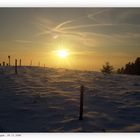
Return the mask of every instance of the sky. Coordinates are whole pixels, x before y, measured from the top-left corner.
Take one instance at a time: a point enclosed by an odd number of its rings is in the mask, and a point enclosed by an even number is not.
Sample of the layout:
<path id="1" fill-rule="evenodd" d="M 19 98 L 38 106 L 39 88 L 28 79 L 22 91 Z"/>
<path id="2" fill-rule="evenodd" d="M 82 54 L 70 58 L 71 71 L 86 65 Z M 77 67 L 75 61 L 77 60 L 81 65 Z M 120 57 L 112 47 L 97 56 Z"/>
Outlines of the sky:
<path id="1" fill-rule="evenodd" d="M 14 64 L 14 58 L 22 59 L 22 65 L 30 65 L 32 60 L 32 65 L 38 65 L 39 62 L 42 67 L 44 65 L 50 67 L 61 67 L 73 69 L 88 70 L 92 70 L 99 71 L 102 67 L 105 62 L 110 62 L 110 64 L 114 66 L 115 69 L 119 68 L 123 66 L 129 61 L 133 61 L 139 56 L 140 52 L 140 8 L 0 8 L 0 64 L 4 61 L 8 61 L 6 56 L 10 55 L 11 57 L 12 64 Z M 64 49 L 68 51 L 69 55 L 64 59 L 60 58 L 56 54 L 56 50 Z"/>

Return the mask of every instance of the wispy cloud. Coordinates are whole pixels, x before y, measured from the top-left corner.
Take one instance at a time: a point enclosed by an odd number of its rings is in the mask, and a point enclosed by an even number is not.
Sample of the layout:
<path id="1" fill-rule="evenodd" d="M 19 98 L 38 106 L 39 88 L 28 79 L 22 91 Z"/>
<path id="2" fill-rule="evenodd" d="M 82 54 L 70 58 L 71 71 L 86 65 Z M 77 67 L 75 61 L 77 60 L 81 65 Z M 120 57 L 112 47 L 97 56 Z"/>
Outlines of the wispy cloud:
<path id="1" fill-rule="evenodd" d="M 94 13 L 90 14 L 89 13 L 87 17 L 92 20 L 96 21 L 98 23 L 102 23 L 100 21 L 96 19 L 96 15 L 97 16 L 101 14 L 111 10 L 111 8 L 107 9 L 108 8 L 101 10 L 100 10 Z"/>
<path id="2" fill-rule="evenodd" d="M 104 12 L 110 10 L 108 9 L 102 9 L 104 10 L 100 10 L 94 13 L 89 14 L 85 16 L 79 17 L 78 17 L 75 19 L 68 20 L 61 23 L 53 27 L 49 27 L 47 24 L 47 22 L 45 22 L 45 24 L 39 23 L 38 22 L 39 28 L 41 28 L 43 31 L 41 33 L 37 33 L 36 36 L 39 36 L 47 34 L 61 34 L 70 35 L 74 34 L 72 35 L 78 35 L 79 37 L 79 33 L 73 32 L 73 33 L 69 31 L 69 32 L 65 30 L 77 29 L 80 28 L 85 28 L 97 26 L 102 26 L 105 24 L 97 25 L 99 24 L 84 25 L 79 25 L 81 24 L 73 26 L 67 26 L 71 23 L 75 23 L 75 22 L 80 20 L 83 19 L 88 18 L 93 20 L 94 16 L 96 16 L 103 13 Z M 45 20 L 44 18 L 44 20 L 42 19 L 44 23 Z"/>
<path id="3" fill-rule="evenodd" d="M 56 25 L 52 24 L 52 26 L 48 25 L 48 21 L 52 23 L 54 22 L 52 20 L 51 22 L 48 18 L 46 23 L 44 19 L 43 22 L 38 23 L 39 28 L 43 31 L 34 35 L 36 36 L 51 35 L 53 39 L 55 39 L 60 36 L 62 37 L 72 36 L 77 40 L 82 41 L 85 45 L 92 46 L 93 46 L 94 38 L 100 38 L 98 39 L 104 38 L 104 40 L 107 38 L 111 40 L 111 39 L 115 41 L 122 42 L 123 39 L 129 38 L 130 34 L 132 35 L 130 31 L 130 33 L 129 36 L 122 30 L 126 30 L 127 33 L 128 32 L 127 29 L 130 29 L 134 27 L 139 28 L 140 24 L 133 24 L 125 22 L 118 22 L 116 23 L 112 20 L 109 21 L 111 22 L 106 22 L 105 18 L 102 18 L 105 20 L 100 21 L 98 18 L 99 15 L 100 17 L 100 18 L 109 12 L 111 13 L 112 8 L 106 8 L 93 12 L 92 14 L 92 12 L 84 16 L 77 17 L 76 19 L 72 19 L 66 20 Z M 103 29 L 109 29 L 110 33 L 104 32 L 104 30 L 100 30 L 100 26 Z M 116 20 L 118 20 L 122 18 L 121 14 L 115 18 L 119 18 Z M 95 28 L 95 31 L 98 27 L 99 31 L 100 32 L 93 32 Z M 133 38 L 139 35 L 137 35 L 137 34 L 133 33 Z M 119 33 L 117 34 L 119 28 L 120 28 Z M 81 20 L 83 20 L 86 22 L 81 22 Z M 90 19 L 90 25 L 88 22 Z"/>
<path id="4" fill-rule="evenodd" d="M 64 27 L 63 26 L 68 24 L 69 23 L 74 22 L 71 20 L 67 20 L 69 21 L 65 21 L 61 23 L 54 28 L 55 30 L 60 29 L 62 28 L 60 27 Z"/>

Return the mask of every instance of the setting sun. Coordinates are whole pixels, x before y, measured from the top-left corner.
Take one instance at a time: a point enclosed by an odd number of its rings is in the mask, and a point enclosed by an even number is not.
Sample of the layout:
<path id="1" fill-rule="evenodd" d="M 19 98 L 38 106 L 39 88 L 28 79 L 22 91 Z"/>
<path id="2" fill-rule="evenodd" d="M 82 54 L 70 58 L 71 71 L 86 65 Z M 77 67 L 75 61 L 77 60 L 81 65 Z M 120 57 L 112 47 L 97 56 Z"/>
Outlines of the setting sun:
<path id="1" fill-rule="evenodd" d="M 62 50 L 58 50 L 57 52 L 58 56 L 62 58 L 66 58 L 68 55 L 68 51 L 63 49 Z"/>

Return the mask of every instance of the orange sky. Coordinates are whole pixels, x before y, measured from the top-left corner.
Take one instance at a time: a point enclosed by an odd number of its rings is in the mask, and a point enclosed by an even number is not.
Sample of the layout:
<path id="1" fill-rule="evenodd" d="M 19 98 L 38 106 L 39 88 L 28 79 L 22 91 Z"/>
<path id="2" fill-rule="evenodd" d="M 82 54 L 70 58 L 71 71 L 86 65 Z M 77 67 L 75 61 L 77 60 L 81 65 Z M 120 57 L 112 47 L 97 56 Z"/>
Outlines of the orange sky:
<path id="1" fill-rule="evenodd" d="M 134 61 L 136 57 L 138 57 L 140 53 L 140 27 L 140 9 L 138 8 L 73 8 L 0 8 L 0 28 L 1 32 L 0 37 L 0 63 L 3 61 L 7 61 L 7 56 L 11 54 L 11 60 L 13 64 L 15 58 L 22 59 L 22 64 L 26 65 L 30 65 L 31 59 L 33 65 L 38 65 L 39 61 L 42 66 L 44 65 L 51 67 L 63 67 L 72 69 L 93 70 L 99 71 L 104 63 L 108 61 L 116 68 L 120 67 L 124 65 L 130 61 Z M 62 48 L 67 49 L 69 53 L 68 57 L 62 59 L 57 55 L 53 52 Z"/>

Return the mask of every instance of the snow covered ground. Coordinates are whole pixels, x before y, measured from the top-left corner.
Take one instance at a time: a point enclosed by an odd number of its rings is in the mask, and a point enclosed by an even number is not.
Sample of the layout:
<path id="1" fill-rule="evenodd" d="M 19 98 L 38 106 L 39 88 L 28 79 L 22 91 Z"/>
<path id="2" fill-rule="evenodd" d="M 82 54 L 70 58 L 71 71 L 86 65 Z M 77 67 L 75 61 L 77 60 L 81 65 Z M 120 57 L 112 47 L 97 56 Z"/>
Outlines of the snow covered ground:
<path id="1" fill-rule="evenodd" d="M 10 67 L 0 67 L 0 132 L 105 132 L 140 132 L 140 76 L 120 75 L 115 74 L 113 75 L 104 75 L 101 73 L 95 72 L 79 71 L 60 69 L 45 68 L 29 67 L 22 67 L 18 69 L 18 75 L 14 75 L 14 67 L 8 68 Z M 84 119 L 81 121 L 78 120 L 79 114 L 79 88 L 82 83 L 86 88 L 84 95 Z"/>

